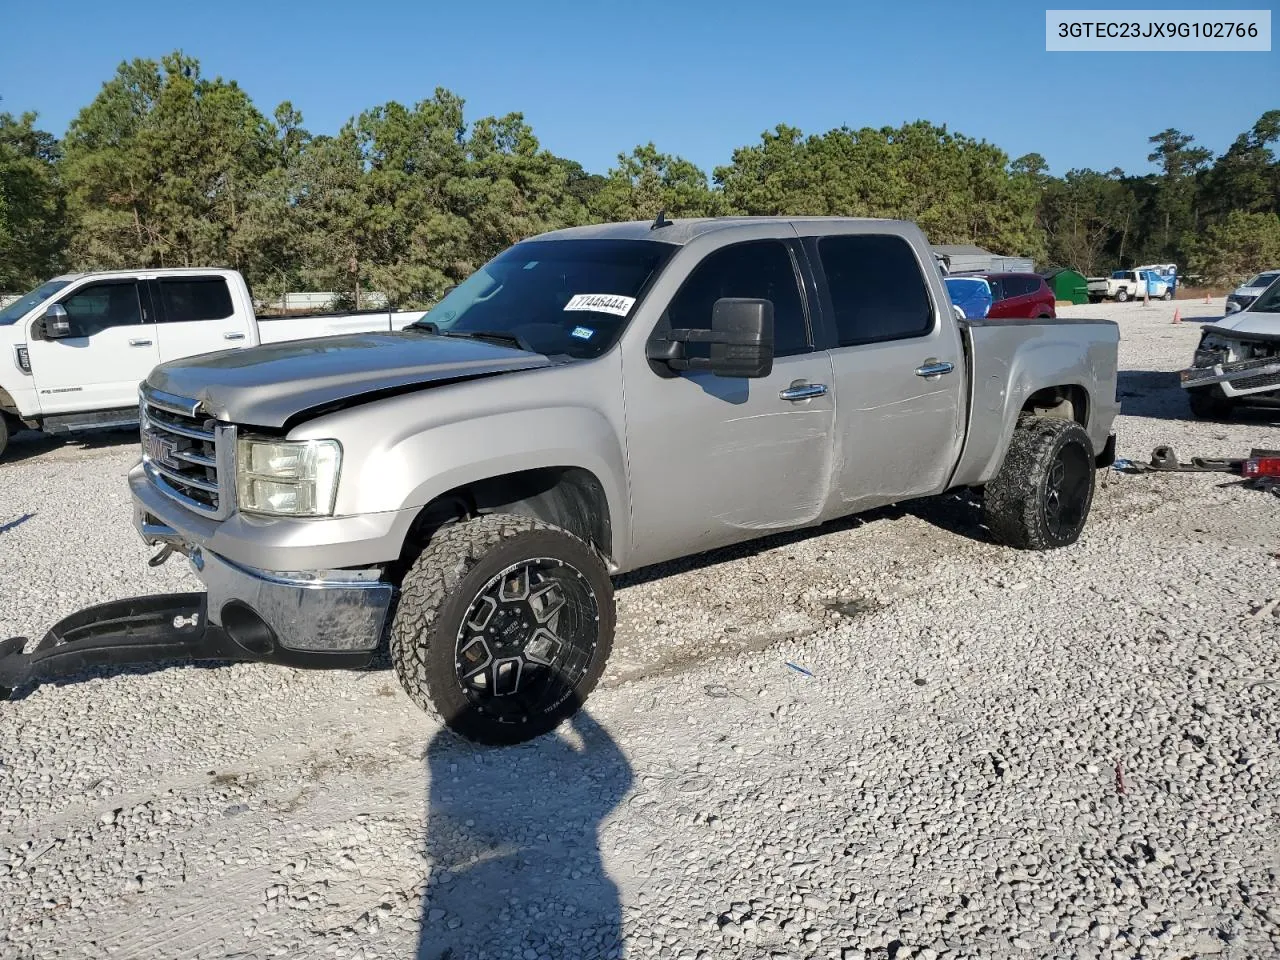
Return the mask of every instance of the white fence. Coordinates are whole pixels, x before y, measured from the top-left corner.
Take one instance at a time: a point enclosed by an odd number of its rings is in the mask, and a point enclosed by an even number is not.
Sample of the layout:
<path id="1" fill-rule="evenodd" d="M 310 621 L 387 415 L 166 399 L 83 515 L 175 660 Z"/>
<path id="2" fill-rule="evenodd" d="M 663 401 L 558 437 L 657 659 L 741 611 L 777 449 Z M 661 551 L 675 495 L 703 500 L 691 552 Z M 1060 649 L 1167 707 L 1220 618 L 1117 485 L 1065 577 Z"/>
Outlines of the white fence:
<path id="1" fill-rule="evenodd" d="M 281 297 L 259 299 L 254 306 L 260 309 L 295 311 L 309 311 L 318 312 L 330 309 L 340 294 L 333 292 L 290 292 Z M 385 294 L 377 292 L 362 292 L 360 298 L 360 309 L 381 309 L 386 307 L 388 301 Z"/>

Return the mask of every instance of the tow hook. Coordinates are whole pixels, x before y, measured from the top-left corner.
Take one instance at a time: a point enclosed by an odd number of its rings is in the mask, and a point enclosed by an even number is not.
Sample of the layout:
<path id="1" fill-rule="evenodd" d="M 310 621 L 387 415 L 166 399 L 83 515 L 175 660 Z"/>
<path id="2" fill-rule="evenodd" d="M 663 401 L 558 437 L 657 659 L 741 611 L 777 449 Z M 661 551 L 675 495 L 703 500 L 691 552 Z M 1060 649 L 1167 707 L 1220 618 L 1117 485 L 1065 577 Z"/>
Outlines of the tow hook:
<path id="1" fill-rule="evenodd" d="M 166 563 L 175 550 L 174 545 L 166 543 L 161 548 L 159 552 L 147 561 L 150 567 L 158 567 Z"/>

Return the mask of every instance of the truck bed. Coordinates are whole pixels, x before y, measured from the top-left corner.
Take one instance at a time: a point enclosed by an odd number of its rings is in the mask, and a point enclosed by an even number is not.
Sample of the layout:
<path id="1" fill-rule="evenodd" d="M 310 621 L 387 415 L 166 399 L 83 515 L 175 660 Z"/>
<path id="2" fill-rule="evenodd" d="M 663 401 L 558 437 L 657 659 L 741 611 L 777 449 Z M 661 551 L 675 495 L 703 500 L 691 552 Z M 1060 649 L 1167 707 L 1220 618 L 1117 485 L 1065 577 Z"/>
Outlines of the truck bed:
<path id="1" fill-rule="evenodd" d="M 1079 412 L 1096 452 L 1101 453 L 1107 441 L 1111 423 L 1119 409 L 1117 397 L 1117 363 L 1119 328 L 1114 321 L 1070 318 L 1061 318 L 1038 321 L 983 319 L 961 321 L 961 325 L 970 372 L 970 390 L 966 443 L 951 486 L 979 485 L 990 479 L 998 469 L 1022 408 L 1031 393 L 1030 383 L 1081 387 L 1088 396 L 1087 410 Z"/>
<path id="2" fill-rule="evenodd" d="M 383 332 L 402 329 L 422 317 L 426 311 L 363 311 L 356 313 L 333 313 L 280 316 L 260 316 L 256 317 L 262 344 L 354 333 Z"/>

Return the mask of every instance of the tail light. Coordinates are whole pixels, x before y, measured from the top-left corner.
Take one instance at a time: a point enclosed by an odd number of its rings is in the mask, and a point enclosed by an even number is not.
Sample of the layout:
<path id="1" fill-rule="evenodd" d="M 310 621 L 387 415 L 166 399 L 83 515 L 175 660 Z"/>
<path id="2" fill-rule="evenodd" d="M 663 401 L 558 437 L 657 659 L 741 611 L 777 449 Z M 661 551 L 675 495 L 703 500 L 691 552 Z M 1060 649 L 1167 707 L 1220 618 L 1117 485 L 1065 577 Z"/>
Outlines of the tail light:
<path id="1" fill-rule="evenodd" d="M 1274 477 L 1280 478 L 1280 455 L 1270 456 L 1253 457 L 1244 461 L 1242 469 L 1242 476 L 1249 478 Z"/>

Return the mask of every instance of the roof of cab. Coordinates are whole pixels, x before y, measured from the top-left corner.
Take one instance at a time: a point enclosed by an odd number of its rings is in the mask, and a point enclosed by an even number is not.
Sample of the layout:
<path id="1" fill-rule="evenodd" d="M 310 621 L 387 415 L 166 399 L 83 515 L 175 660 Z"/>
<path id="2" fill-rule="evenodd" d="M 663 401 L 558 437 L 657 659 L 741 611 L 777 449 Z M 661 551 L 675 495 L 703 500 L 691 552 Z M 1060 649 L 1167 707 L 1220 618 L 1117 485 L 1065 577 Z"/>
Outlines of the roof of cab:
<path id="1" fill-rule="evenodd" d="M 139 267 L 130 269 L 95 270 L 64 274 L 51 278 L 52 281 L 74 281 L 89 276 L 135 276 L 140 275 L 153 276 L 176 276 L 198 274 L 230 275 L 236 272 L 232 269 L 223 267 L 173 267 L 169 268 Z"/>
<path id="2" fill-rule="evenodd" d="M 752 225 L 788 223 L 798 225 L 809 223 L 904 223 L 899 221 L 870 218 L 830 217 L 741 217 L 685 218 L 670 220 L 663 227 L 655 227 L 653 220 L 608 223 L 560 229 L 529 238 L 535 240 L 608 239 L 655 240 L 683 246 L 701 235 Z"/>

